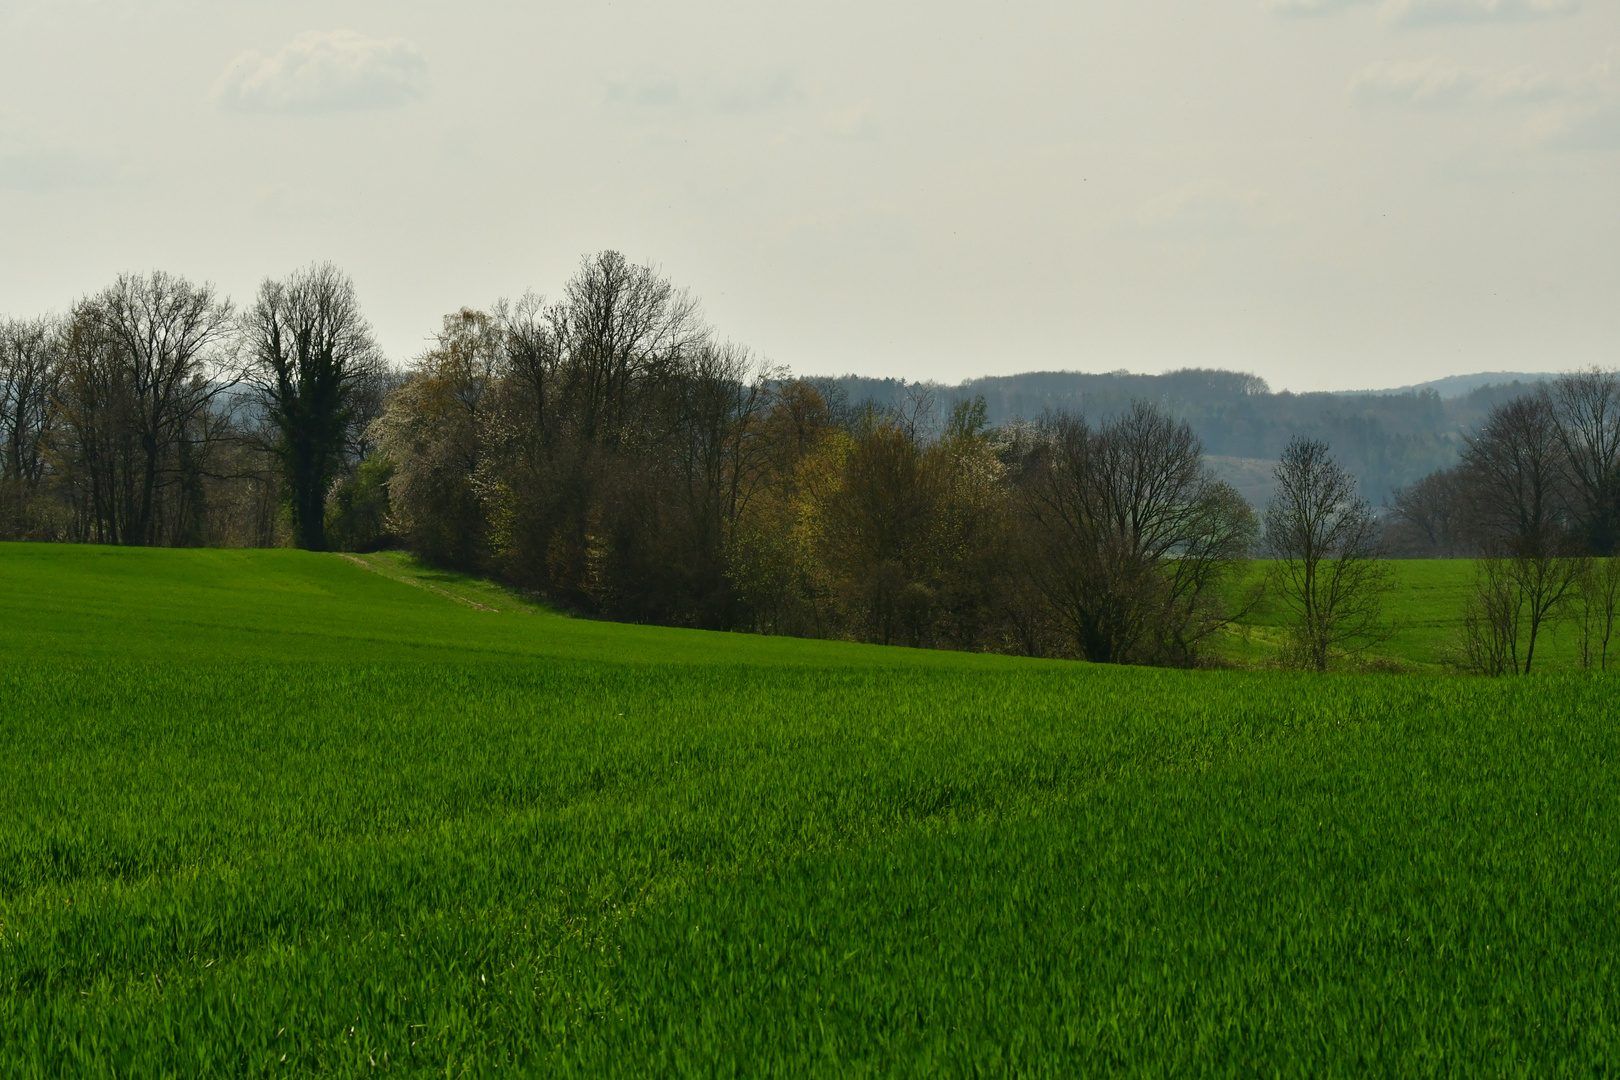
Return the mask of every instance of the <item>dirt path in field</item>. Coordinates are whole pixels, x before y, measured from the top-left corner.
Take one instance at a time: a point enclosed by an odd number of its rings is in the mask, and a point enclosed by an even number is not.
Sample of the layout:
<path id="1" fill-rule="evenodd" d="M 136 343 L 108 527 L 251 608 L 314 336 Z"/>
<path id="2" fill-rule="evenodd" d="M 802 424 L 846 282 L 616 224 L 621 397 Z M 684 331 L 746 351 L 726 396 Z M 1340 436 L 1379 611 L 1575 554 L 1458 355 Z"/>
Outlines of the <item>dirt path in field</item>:
<path id="1" fill-rule="evenodd" d="M 498 613 L 498 609 L 456 594 L 434 585 L 399 574 L 392 574 L 354 555 L 343 553 L 335 553 L 340 557 L 386 578 L 418 587 L 478 610 Z"/>

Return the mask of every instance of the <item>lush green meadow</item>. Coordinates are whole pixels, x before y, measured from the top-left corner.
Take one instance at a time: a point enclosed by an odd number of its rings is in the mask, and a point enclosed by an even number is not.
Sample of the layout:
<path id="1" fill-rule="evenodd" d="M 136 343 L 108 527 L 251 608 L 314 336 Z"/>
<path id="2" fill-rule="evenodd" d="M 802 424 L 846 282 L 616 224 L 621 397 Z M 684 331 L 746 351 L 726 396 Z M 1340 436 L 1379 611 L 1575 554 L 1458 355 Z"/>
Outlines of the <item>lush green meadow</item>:
<path id="1" fill-rule="evenodd" d="M 0 545 L 0 1076 L 183 1076 L 336 1074 L 469 1075 L 1610 1075 L 1620 1069 L 1620 678 L 1567 673 L 1521 679 L 1137 670 L 622 626 L 561 618 L 481 583 L 294 552 L 163 551 Z"/>
<path id="2" fill-rule="evenodd" d="M 1373 669 L 1413 672 L 1444 672 L 1459 643 L 1464 613 L 1476 584 L 1473 560 L 1391 560 L 1391 589 L 1384 598 L 1384 609 L 1391 632 L 1387 639 L 1373 644 L 1355 663 Z M 1275 595 L 1265 595 L 1234 629 L 1218 636 L 1213 651 L 1219 658 L 1243 667 L 1274 667 L 1287 641 L 1288 611 Z M 1569 670 L 1579 668 L 1578 632 L 1572 622 L 1550 625 L 1537 640 L 1536 667 L 1543 670 Z M 1264 573 L 1265 562 L 1253 564 L 1247 578 L 1231 589 L 1234 601 L 1243 602 L 1246 593 Z"/>

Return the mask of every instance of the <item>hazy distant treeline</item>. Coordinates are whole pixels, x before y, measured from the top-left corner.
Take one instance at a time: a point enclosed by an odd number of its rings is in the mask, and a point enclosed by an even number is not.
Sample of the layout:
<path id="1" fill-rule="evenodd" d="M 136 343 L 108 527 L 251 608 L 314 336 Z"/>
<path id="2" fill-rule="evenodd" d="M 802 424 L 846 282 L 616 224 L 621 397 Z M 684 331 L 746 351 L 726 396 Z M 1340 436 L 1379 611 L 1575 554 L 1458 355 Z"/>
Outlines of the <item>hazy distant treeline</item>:
<path id="1" fill-rule="evenodd" d="M 1329 443 L 1345 466 L 1358 476 L 1362 492 L 1377 504 L 1394 490 L 1455 461 L 1468 436 L 1494 407 L 1533 388 L 1517 382 L 1481 386 L 1459 396 L 1444 398 L 1432 390 L 1401 393 L 1273 393 L 1264 380 L 1246 373 L 1206 369 L 1186 369 L 1163 374 L 1040 372 L 978 378 L 952 386 L 848 376 L 836 380 L 840 391 L 852 400 L 869 400 L 895 408 L 921 392 L 931 392 L 946 411 L 957 401 L 983 397 L 991 425 L 1062 410 L 1100 420 L 1122 413 L 1141 400 L 1150 401 L 1171 416 L 1189 423 L 1218 472 L 1258 505 L 1264 504 L 1272 489 L 1271 469 L 1291 439 L 1301 436 Z"/>
<path id="2" fill-rule="evenodd" d="M 1337 469 L 1324 511 L 1354 526 L 1357 558 L 1375 554 L 1370 512 L 1341 466 L 1380 461 L 1387 474 L 1425 478 L 1395 489 L 1384 544 L 1395 553 L 1453 555 L 1535 549 L 1573 558 L 1612 552 L 1620 519 L 1620 399 L 1612 374 L 1575 375 L 1495 401 L 1479 393 L 1456 405 L 1429 394 L 1382 396 L 1273 395 L 1253 376 L 1201 370 L 1158 376 L 1063 376 L 1071 398 L 1009 413 L 1051 375 L 1019 376 L 956 388 L 793 378 L 721 339 L 702 322 L 696 302 L 656 272 L 609 252 L 588 259 L 553 302 L 532 295 L 446 316 L 434 345 L 400 372 L 383 363 L 347 278 L 327 265 L 268 282 L 240 309 L 203 286 L 164 274 L 125 276 L 61 315 L 0 325 L 0 536 L 133 544 L 291 545 L 363 549 L 398 543 L 434 562 L 491 574 L 572 609 L 625 620 L 1109 660 L 1185 664 L 1249 599 L 1236 585 L 1245 557 L 1262 550 L 1291 558 L 1277 504 L 1265 519 L 1208 465 L 1207 449 Z M 1307 538 L 1313 524 L 1296 513 L 1286 527 Z M 1470 408 L 1483 411 L 1465 433 L 1455 429 Z"/>

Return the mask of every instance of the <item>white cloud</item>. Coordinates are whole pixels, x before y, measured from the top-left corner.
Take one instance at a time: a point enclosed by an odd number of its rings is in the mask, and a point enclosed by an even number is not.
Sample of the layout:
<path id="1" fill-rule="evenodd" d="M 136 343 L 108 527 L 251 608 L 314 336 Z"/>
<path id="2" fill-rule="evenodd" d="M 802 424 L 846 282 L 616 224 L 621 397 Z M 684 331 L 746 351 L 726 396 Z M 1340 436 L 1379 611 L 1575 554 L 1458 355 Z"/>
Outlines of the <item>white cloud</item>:
<path id="1" fill-rule="evenodd" d="M 1434 25 L 1438 24 L 1525 21 L 1572 14 L 1579 9 L 1581 0 L 1385 0 L 1380 13 L 1390 21 L 1406 25 Z"/>
<path id="2" fill-rule="evenodd" d="M 230 109 L 257 112 L 314 112 L 393 107 L 421 95 L 426 88 L 427 66 L 418 48 L 402 38 L 373 39 L 348 30 L 303 33 L 270 57 L 252 51 L 241 55 L 223 72 L 214 91 L 221 104 Z"/>
<path id="3" fill-rule="evenodd" d="M 1373 63 L 1351 78 L 1347 88 L 1351 95 L 1362 100 L 1421 106 L 1462 105 L 1533 106 L 1567 106 L 1587 104 L 1613 98 L 1620 86 L 1614 78 L 1610 62 L 1601 63 L 1585 74 L 1571 76 L 1532 71 L 1523 67 L 1497 72 L 1463 66 L 1436 56 L 1425 60 L 1394 63 Z"/>
<path id="4" fill-rule="evenodd" d="M 1368 5 L 1375 0 L 1270 0 L 1269 6 L 1280 14 L 1296 16 L 1307 16 L 1328 15 L 1351 7 Z"/>
<path id="5" fill-rule="evenodd" d="M 752 112 L 790 104 L 801 96 L 794 75 L 786 71 L 778 71 L 736 81 L 720 89 L 715 96 L 715 106 L 722 112 Z"/>
<path id="6" fill-rule="evenodd" d="M 1139 204 L 1134 216 L 1136 225 L 1152 230 L 1184 234 L 1234 234 L 1286 224 L 1290 217 L 1276 207 L 1267 193 L 1258 189 L 1244 189 L 1213 181 L 1201 181 L 1187 184 Z"/>
<path id="7" fill-rule="evenodd" d="M 1444 24 L 1527 21 L 1571 14 L 1580 9 L 1582 0 L 1270 0 L 1269 7 L 1281 14 L 1295 16 L 1315 16 L 1328 15 L 1353 7 L 1377 6 L 1380 19 L 1388 23 L 1407 26 L 1439 25 Z"/>
<path id="8" fill-rule="evenodd" d="M 1558 149 L 1581 150 L 1604 150 L 1620 148 L 1620 51 L 1616 51 L 1585 73 L 1560 82 L 1558 95 L 1551 100 L 1551 107 L 1538 118 L 1545 142 Z"/>
<path id="9" fill-rule="evenodd" d="M 727 82 L 716 82 L 711 79 L 680 80 L 667 76 L 624 79 L 608 83 L 605 98 L 610 105 L 653 110 L 681 108 L 692 111 L 736 114 L 759 112 L 791 105 L 802 97 L 794 75 L 788 71 L 776 71 L 737 78 Z"/>
<path id="10" fill-rule="evenodd" d="M 1374 63 L 1352 77 L 1346 90 L 1359 101 L 1417 107 L 1466 107 L 1495 110 L 1517 118 L 1530 142 L 1563 149 L 1606 149 L 1620 145 L 1620 52 L 1582 73 L 1571 75 L 1532 71 L 1523 67 L 1496 72 L 1464 66 L 1439 58 L 1393 64 Z"/>
<path id="11" fill-rule="evenodd" d="M 821 127 L 827 133 L 835 137 L 857 139 L 870 137 L 874 131 L 872 102 L 869 98 L 857 104 L 824 112 L 821 116 Z"/>
<path id="12" fill-rule="evenodd" d="M 679 86 L 671 79 L 661 78 L 641 81 L 619 81 L 608 84 L 606 98 L 609 104 L 652 109 L 663 109 L 683 105 L 685 99 Z"/>
<path id="13" fill-rule="evenodd" d="M 1365 101 L 1384 101 L 1416 105 L 1440 105 L 1462 102 L 1474 96 L 1483 80 L 1480 73 L 1435 57 L 1420 61 L 1389 64 L 1374 63 L 1355 75 L 1350 81 L 1349 91 L 1353 96 Z"/>
<path id="14" fill-rule="evenodd" d="M 1579 111 L 1565 117 L 1563 125 L 1548 136 L 1547 143 L 1557 149 L 1576 150 L 1612 150 L 1620 148 L 1620 101 L 1611 101 L 1604 105 Z"/>

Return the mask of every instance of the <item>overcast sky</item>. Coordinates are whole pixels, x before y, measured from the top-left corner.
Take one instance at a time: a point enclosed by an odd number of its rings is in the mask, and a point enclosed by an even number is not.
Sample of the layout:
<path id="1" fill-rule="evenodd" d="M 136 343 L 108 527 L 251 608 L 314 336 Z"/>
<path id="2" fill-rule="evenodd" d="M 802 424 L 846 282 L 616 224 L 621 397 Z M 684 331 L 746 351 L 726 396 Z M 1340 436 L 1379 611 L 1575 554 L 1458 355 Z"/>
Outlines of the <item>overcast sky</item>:
<path id="1" fill-rule="evenodd" d="M 958 379 L 1036 369 L 1157 371 L 1191 365 L 1243 368 L 1293 390 L 1388 386 L 1479 370 L 1551 370 L 1620 362 L 1620 11 L 1614 0 L 1065 0 L 1061 2 L 463 3 L 232 0 L 5 0 L 0 5 L 0 315 L 63 309 L 122 270 L 171 269 L 246 300 L 263 277 L 328 258 L 352 274 L 382 343 L 399 362 L 417 354 L 445 311 L 531 290 L 555 294 L 585 253 L 613 247 L 692 288 L 719 332 L 796 371 Z"/>

